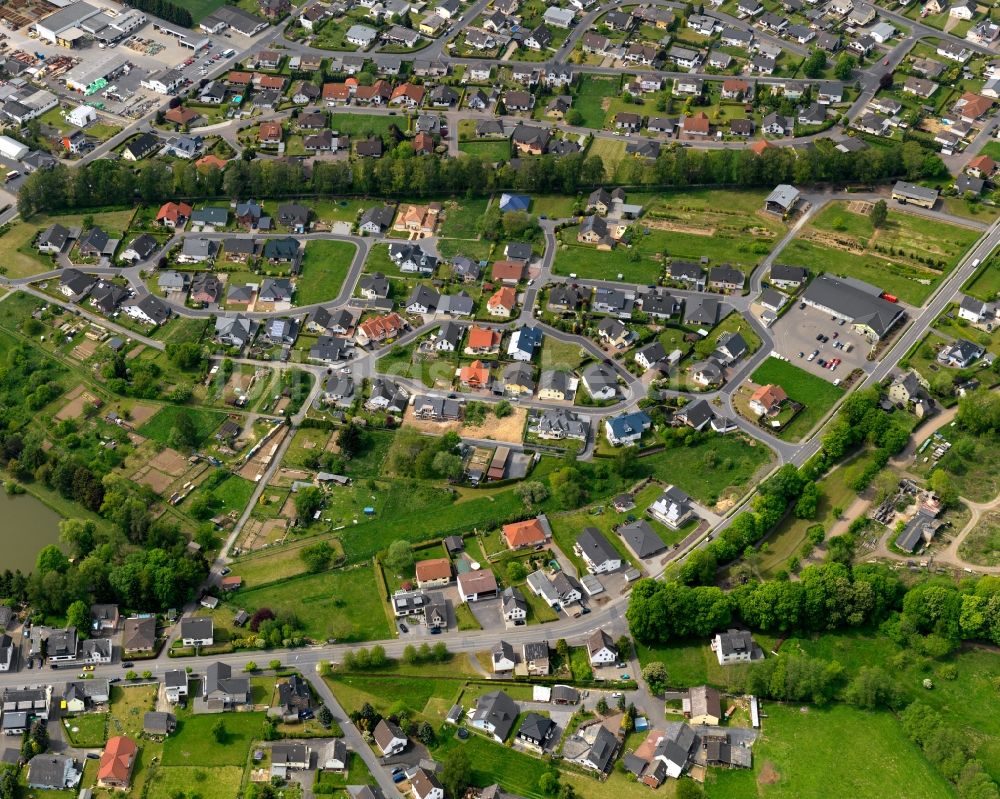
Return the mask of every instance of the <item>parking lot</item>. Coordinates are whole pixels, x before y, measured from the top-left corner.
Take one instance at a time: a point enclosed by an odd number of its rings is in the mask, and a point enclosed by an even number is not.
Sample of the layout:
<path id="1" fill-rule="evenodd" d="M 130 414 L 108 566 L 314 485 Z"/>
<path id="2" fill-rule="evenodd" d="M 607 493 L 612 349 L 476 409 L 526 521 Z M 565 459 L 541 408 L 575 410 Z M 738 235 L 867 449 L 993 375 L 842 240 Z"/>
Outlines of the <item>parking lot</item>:
<path id="1" fill-rule="evenodd" d="M 831 315 L 798 303 L 772 326 L 776 351 L 788 359 L 792 364 L 832 382 L 844 378 L 857 367 L 869 372 L 875 363 L 865 360 L 870 348 L 868 340 L 854 330 L 850 324 L 831 319 Z M 819 364 L 838 358 L 842 361 L 834 369 L 824 368 Z M 809 357 L 815 351 L 819 352 L 810 362 Z M 821 335 L 828 339 L 824 342 L 816 339 Z M 851 352 L 847 351 L 849 345 L 853 346 Z"/>

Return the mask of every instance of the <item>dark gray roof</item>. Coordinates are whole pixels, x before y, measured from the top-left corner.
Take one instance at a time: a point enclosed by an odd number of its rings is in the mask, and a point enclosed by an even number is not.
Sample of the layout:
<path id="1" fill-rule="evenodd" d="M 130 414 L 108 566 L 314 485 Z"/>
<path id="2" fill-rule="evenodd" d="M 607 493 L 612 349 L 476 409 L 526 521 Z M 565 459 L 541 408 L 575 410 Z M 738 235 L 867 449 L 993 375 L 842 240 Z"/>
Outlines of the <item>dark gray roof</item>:
<path id="1" fill-rule="evenodd" d="M 495 736 L 501 739 L 506 739 L 519 712 L 517 704 L 503 691 L 494 691 L 479 698 L 473 719 L 477 721 L 482 721 L 492 726 Z"/>
<path id="2" fill-rule="evenodd" d="M 904 313 L 899 305 L 883 299 L 876 293 L 869 293 L 852 284 L 827 275 L 821 275 L 812 281 L 802 296 L 812 302 L 836 312 L 850 319 L 856 324 L 865 324 L 881 337 L 897 323 Z"/>
<path id="3" fill-rule="evenodd" d="M 588 561 L 598 566 L 609 560 L 621 560 L 621 557 L 601 531 L 592 527 L 585 527 L 578 537 L 576 543 Z"/>
<path id="4" fill-rule="evenodd" d="M 637 556 L 642 559 L 648 558 L 666 549 L 666 546 L 646 520 L 641 519 L 619 528 L 618 533 Z"/>

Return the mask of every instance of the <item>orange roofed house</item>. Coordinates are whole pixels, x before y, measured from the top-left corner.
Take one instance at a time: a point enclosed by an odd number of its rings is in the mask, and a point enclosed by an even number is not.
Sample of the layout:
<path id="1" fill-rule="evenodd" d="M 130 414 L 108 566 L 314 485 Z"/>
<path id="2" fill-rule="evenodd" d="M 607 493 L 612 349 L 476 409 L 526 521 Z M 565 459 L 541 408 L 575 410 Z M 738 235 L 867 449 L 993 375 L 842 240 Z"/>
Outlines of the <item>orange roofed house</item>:
<path id="1" fill-rule="evenodd" d="M 166 227 L 174 228 L 183 227 L 191 216 L 192 208 L 188 203 L 181 203 L 167 202 L 162 205 L 157 215 L 156 219 L 157 223 Z"/>
<path id="2" fill-rule="evenodd" d="M 452 577 L 451 561 L 447 558 L 436 558 L 417 562 L 415 570 L 418 587 L 422 589 L 426 588 L 447 586 L 451 581 Z"/>
<path id="3" fill-rule="evenodd" d="M 187 125 L 199 117 L 199 114 L 192 109 L 179 105 L 164 112 L 164 118 L 168 121 L 180 125 Z"/>
<path id="4" fill-rule="evenodd" d="M 993 159 L 986 155 L 979 155 L 969 161 L 965 169 L 966 173 L 974 177 L 985 179 L 989 179 L 996 170 L 997 164 Z"/>
<path id="5" fill-rule="evenodd" d="M 98 785 L 102 787 L 122 789 L 127 790 L 130 786 L 131 775 L 138 752 L 138 747 L 130 738 L 123 736 L 116 736 L 109 739 L 100 758 L 98 773 Z"/>
<path id="6" fill-rule="evenodd" d="M 397 231 L 415 233 L 421 236 L 428 236 L 433 235 L 440 216 L 441 203 L 433 202 L 426 206 L 410 204 L 400 208 L 393 227 Z"/>
<path id="7" fill-rule="evenodd" d="M 500 332 L 484 327 L 475 326 L 470 329 L 467 344 L 465 351 L 470 354 L 489 354 L 497 351 L 501 341 L 501 336 Z"/>
<path id="8" fill-rule="evenodd" d="M 782 387 L 770 384 L 759 387 L 752 395 L 749 402 L 750 408 L 759 415 L 775 415 L 780 411 L 782 404 L 788 400 L 788 396 Z"/>
<path id="9" fill-rule="evenodd" d="M 380 342 L 396 337 L 407 325 L 406 321 L 397 313 L 394 312 L 383 316 L 372 317 L 358 325 L 356 336 L 359 344 L 364 344 Z"/>
<path id="10" fill-rule="evenodd" d="M 500 282 L 511 285 L 515 285 L 522 279 L 524 271 L 524 263 L 520 261 L 502 260 L 494 262 L 492 269 L 492 279 L 496 282 Z"/>
<path id="11" fill-rule="evenodd" d="M 225 169 L 227 162 L 226 160 L 213 154 L 208 154 L 195 161 L 195 167 L 198 169 L 206 169 L 215 168 L 221 171 Z"/>
<path id="12" fill-rule="evenodd" d="M 710 120 L 704 112 L 699 112 L 685 118 L 682 122 L 683 131 L 685 134 L 701 136 L 708 136 L 711 132 Z"/>
<path id="13" fill-rule="evenodd" d="M 503 317 L 509 317 L 512 313 L 516 305 L 516 292 L 513 287 L 505 286 L 498 290 L 495 294 L 491 296 L 487 303 L 487 309 L 492 316 Z"/>
<path id="14" fill-rule="evenodd" d="M 960 116 L 962 120 L 970 124 L 974 123 L 985 115 L 991 110 L 993 103 L 992 99 L 970 92 L 965 92 L 955 104 L 953 110 Z"/>
<path id="15" fill-rule="evenodd" d="M 421 85 L 407 83 L 403 83 L 393 89 L 391 95 L 389 102 L 390 105 L 404 105 L 411 108 L 420 106 L 423 101 L 425 93 L 425 88 Z"/>
<path id="16" fill-rule="evenodd" d="M 464 367 L 459 370 L 459 377 L 462 384 L 471 388 L 488 388 L 490 381 L 490 375 L 489 368 L 480 361 L 477 360 L 468 366 Z"/>
<path id="17" fill-rule="evenodd" d="M 543 514 L 534 519 L 504 525 L 502 533 L 508 547 L 513 550 L 543 545 L 551 539 L 551 531 L 547 519 Z"/>
<path id="18" fill-rule="evenodd" d="M 761 139 L 754 142 L 750 145 L 749 149 L 759 156 L 763 154 L 767 150 L 776 146 L 765 140 Z"/>
<path id="19" fill-rule="evenodd" d="M 276 145 L 281 143 L 283 135 L 281 124 L 277 122 L 261 122 L 258 137 L 259 142 L 264 145 Z"/>

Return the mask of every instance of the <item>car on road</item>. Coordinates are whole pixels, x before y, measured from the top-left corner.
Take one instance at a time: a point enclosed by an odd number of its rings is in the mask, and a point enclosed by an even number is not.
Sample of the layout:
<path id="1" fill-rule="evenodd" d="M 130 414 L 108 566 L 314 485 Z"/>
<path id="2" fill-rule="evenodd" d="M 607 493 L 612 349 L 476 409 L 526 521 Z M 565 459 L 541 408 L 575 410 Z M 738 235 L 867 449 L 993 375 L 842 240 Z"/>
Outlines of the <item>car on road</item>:
<path id="1" fill-rule="evenodd" d="M 86 672 L 93 672 L 95 667 L 93 666 L 95 665 L 87 665 L 83 666 L 83 671 Z"/>
<path id="2" fill-rule="evenodd" d="M 100 754 L 98 753 L 92 752 L 88 752 L 86 756 L 88 760 L 89 759 L 93 759 L 98 760 L 100 759 Z"/>
<path id="3" fill-rule="evenodd" d="M 131 661 L 123 661 L 121 664 L 122 668 L 132 668 L 135 664 Z"/>

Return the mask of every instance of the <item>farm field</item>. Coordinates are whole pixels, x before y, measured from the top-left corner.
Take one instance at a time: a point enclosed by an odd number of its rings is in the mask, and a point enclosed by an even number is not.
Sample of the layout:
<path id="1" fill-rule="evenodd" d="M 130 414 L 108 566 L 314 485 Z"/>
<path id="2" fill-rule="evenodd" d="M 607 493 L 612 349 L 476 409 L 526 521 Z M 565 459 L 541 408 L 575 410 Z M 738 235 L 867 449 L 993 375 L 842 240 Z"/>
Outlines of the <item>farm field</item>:
<path id="1" fill-rule="evenodd" d="M 299 306 L 331 301 L 338 298 L 358 248 L 350 242 L 331 240 L 313 240 L 306 243 L 302 264 L 302 271 L 296 285 L 296 302 Z"/>
<path id="2" fill-rule="evenodd" d="M 341 642 L 383 639 L 392 636 L 380 595 L 375 586 L 372 567 L 368 566 L 304 576 L 259 588 L 239 591 L 234 600 L 250 612 L 261 607 L 294 613 L 305 636 L 321 641 L 334 638 Z"/>
<path id="3" fill-rule="evenodd" d="M 842 389 L 787 362 L 771 357 L 766 360 L 751 376 L 751 380 L 759 385 L 772 384 L 780 385 L 786 392 L 791 400 L 801 403 L 805 406 L 778 434 L 782 438 L 793 440 L 801 440 L 829 410 L 844 393 Z"/>
<path id="4" fill-rule="evenodd" d="M 728 262 L 745 270 L 757 264 L 767 254 L 787 227 L 781 220 L 762 211 L 766 192 L 750 190 L 706 190 L 694 189 L 653 194 L 631 193 L 627 201 L 646 205 L 643 225 L 659 233 L 665 233 L 664 250 L 669 257 L 690 260 L 708 256 L 713 264 Z"/>
<path id="5" fill-rule="evenodd" d="M 896 794 L 905 783 L 907 795 L 927 799 L 954 796 L 951 787 L 930 765 L 916 746 L 906 738 L 901 723 L 887 712 L 866 712 L 840 704 L 824 709 L 766 702 L 763 735 L 754 748 L 754 767 L 751 771 L 711 769 L 705 795 L 711 799 L 775 798 L 818 799 L 830 797 L 830 785 L 836 785 L 838 793 L 860 799 L 875 799 Z"/>
<path id="6" fill-rule="evenodd" d="M 867 215 L 849 210 L 851 206 L 837 202 L 826 207 L 783 252 L 782 257 L 790 263 L 809 263 L 815 271 L 856 278 L 869 282 L 913 305 L 921 305 L 981 234 L 976 230 L 890 209 L 885 228 L 875 231 Z"/>

